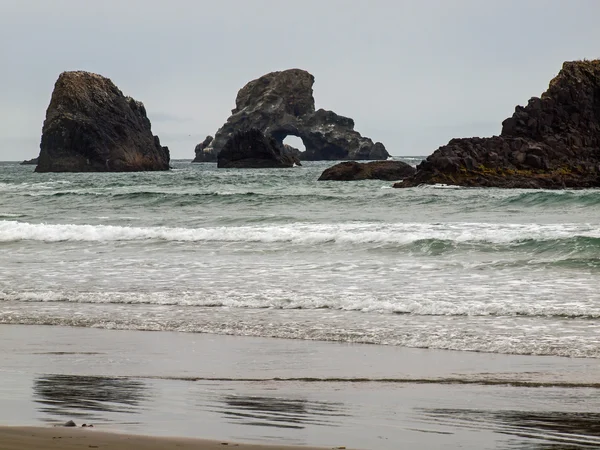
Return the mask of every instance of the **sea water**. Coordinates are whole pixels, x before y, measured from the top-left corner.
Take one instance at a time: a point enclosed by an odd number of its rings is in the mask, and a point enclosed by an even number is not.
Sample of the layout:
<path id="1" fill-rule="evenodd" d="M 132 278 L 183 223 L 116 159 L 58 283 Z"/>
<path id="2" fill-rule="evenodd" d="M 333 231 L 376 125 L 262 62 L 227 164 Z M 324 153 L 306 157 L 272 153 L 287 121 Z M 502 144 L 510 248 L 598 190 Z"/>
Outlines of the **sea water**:
<path id="1" fill-rule="evenodd" d="M 316 181 L 322 171 L 334 162 L 307 162 L 291 169 L 217 169 L 215 164 L 174 161 L 170 172 L 118 173 L 33 173 L 33 167 L 0 162 L 0 323 L 69 326 L 135 330 L 155 330 L 364 343 L 396 346 L 514 354 L 599 358 L 600 350 L 600 190 L 509 190 L 430 186 L 393 190 L 391 182 L 375 180 L 350 182 Z M 421 158 L 408 158 L 415 165 Z"/>

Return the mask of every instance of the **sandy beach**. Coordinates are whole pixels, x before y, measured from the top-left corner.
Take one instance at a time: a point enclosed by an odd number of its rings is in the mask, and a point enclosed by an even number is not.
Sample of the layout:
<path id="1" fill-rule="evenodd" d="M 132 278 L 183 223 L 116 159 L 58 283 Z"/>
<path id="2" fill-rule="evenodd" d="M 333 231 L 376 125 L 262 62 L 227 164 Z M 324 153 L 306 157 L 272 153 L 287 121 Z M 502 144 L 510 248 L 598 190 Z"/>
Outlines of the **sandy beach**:
<path id="1" fill-rule="evenodd" d="M 0 427 L 0 450 L 24 450 L 28 449 L 45 450 L 59 449 L 64 450 L 70 450 L 96 448 L 109 448 L 113 450 L 128 450 L 132 449 L 147 450 L 167 450 L 172 449 L 185 450 L 189 449 L 202 450 L 220 450 L 231 447 L 241 450 L 324 450 L 316 447 L 276 446 L 266 445 L 244 444 L 222 441 L 212 441 L 197 439 L 154 437 L 100 432 L 89 430 L 62 428 L 15 427 Z"/>
<path id="2" fill-rule="evenodd" d="M 399 347 L 185 333 L 125 331 L 60 327 L 0 325 L 0 426 L 0 449 L 141 448 L 186 448 L 215 449 L 238 445 L 240 449 L 297 448 L 350 448 L 372 450 L 460 448 L 467 449 L 530 449 L 545 445 L 600 446 L 597 424 L 600 419 L 597 375 L 599 368 L 597 359 L 523 356 L 403 348 Z M 95 425 L 93 429 L 56 427 L 68 420 Z"/>

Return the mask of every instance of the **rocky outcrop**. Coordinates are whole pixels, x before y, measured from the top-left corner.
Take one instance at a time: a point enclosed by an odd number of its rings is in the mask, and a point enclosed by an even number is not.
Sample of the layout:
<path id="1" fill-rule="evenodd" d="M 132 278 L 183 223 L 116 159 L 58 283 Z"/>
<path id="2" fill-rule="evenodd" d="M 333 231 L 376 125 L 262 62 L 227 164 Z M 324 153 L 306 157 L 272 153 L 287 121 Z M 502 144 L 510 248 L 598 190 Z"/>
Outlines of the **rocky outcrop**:
<path id="1" fill-rule="evenodd" d="M 210 144 L 214 138 L 209 135 L 205 139 L 202 143 L 198 144 L 195 148 L 195 157 L 192 163 L 209 162 L 214 162 L 215 160 L 214 155 L 210 152 L 205 152 L 205 150 Z"/>
<path id="2" fill-rule="evenodd" d="M 415 175 L 394 186 L 409 187 L 424 184 L 441 184 L 511 188 L 577 188 L 600 187 L 600 60 L 565 62 L 560 72 L 550 83 L 548 90 L 539 98 L 531 98 L 525 107 L 517 106 L 514 115 L 503 122 L 500 137 L 453 139 L 445 146 L 441 147 L 420 164 Z"/>
<path id="3" fill-rule="evenodd" d="M 320 176 L 319 181 L 325 181 L 329 180 L 338 181 L 348 181 L 372 179 L 376 179 L 390 181 L 396 181 L 414 175 L 416 169 L 409 164 L 399 161 L 377 161 L 366 163 L 360 163 L 352 161 L 337 164 L 325 170 Z"/>
<path id="4" fill-rule="evenodd" d="M 146 115 L 146 110 L 142 103 L 124 95 L 109 79 L 96 74 L 80 71 L 62 73 L 56 82 L 43 127 L 39 159 L 35 172 L 87 172 L 165 170 L 169 169 L 169 152 L 167 147 L 162 147 L 158 137 L 152 135 L 150 122 Z"/>
<path id="5" fill-rule="evenodd" d="M 299 155 L 303 160 L 367 160 L 386 159 L 390 156 L 382 143 L 376 143 L 354 131 L 354 120 L 322 109 L 315 111 L 315 103 L 313 95 L 314 76 L 307 72 L 297 68 L 283 71 L 270 73 L 250 82 L 239 91 L 236 100 L 236 107 L 223 127 L 218 130 L 213 141 L 203 148 L 196 147 L 196 162 L 214 160 L 234 133 L 252 128 L 258 129 L 267 136 L 275 139 L 278 145 L 282 145 L 285 138 L 289 135 L 301 137 L 306 150 Z"/>
<path id="6" fill-rule="evenodd" d="M 273 138 L 265 136 L 260 130 L 254 129 L 249 129 L 251 130 L 238 132 L 231 137 L 219 153 L 217 167 L 222 168 L 281 168 L 292 167 L 295 165 L 300 165 L 298 158 L 287 150 Z"/>
<path id="7" fill-rule="evenodd" d="M 33 158 L 29 160 L 25 160 L 20 163 L 20 165 L 37 165 L 38 163 L 38 158 Z"/>

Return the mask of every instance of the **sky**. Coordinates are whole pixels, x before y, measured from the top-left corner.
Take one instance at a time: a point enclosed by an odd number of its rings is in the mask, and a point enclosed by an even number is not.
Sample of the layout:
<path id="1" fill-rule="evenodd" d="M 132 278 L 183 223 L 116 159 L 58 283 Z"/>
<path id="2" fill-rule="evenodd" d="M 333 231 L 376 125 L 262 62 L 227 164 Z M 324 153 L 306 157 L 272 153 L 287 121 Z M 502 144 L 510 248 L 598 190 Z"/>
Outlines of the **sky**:
<path id="1" fill-rule="evenodd" d="M 391 155 L 428 155 L 454 137 L 488 136 L 500 133 L 502 120 L 512 115 L 515 106 L 541 94 L 566 60 L 600 58 L 600 1 L 594 0 L 260 0 L 105 0 L 0 0 L 0 160 L 22 160 L 37 156 L 44 117 L 57 76 L 65 70 L 86 70 L 109 77 L 124 93 L 144 102 L 153 130 L 170 149 L 173 159 L 193 159 L 195 145 L 216 132 L 229 116 L 239 89 L 252 79 L 273 71 L 299 67 L 315 75 L 314 95 L 317 106 L 353 118 L 360 134 L 384 143 Z"/>

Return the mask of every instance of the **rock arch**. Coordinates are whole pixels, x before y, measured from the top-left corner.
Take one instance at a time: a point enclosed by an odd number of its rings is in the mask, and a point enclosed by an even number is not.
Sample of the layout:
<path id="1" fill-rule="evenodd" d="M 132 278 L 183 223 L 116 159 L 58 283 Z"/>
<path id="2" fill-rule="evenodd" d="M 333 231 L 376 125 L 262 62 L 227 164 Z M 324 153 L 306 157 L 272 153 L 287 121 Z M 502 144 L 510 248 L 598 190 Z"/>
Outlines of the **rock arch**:
<path id="1" fill-rule="evenodd" d="M 216 161 L 218 153 L 236 132 L 256 128 L 282 145 L 286 136 L 291 135 L 298 136 L 304 143 L 306 150 L 300 154 L 300 158 L 306 160 L 361 160 L 386 159 L 390 156 L 383 144 L 362 136 L 354 128 L 354 120 L 323 109 L 316 110 L 313 95 L 314 76 L 307 72 L 296 68 L 284 71 L 270 73 L 250 82 L 239 91 L 236 100 L 236 107 L 227 121 L 217 132 L 213 140 L 207 146 L 197 145 L 195 162 Z"/>

